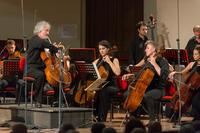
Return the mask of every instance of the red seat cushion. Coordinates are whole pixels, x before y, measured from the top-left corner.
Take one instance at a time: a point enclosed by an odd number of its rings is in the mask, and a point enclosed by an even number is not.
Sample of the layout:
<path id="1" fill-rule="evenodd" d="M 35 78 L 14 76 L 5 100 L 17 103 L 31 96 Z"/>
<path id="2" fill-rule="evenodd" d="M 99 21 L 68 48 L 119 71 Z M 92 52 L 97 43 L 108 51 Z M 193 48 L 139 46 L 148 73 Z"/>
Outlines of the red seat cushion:
<path id="1" fill-rule="evenodd" d="M 28 76 L 24 77 L 23 76 L 23 80 L 32 82 L 35 81 L 35 78 Z"/>
<path id="2" fill-rule="evenodd" d="M 118 88 L 124 91 L 127 90 L 128 86 L 128 84 L 126 80 L 122 80 L 122 77 L 120 76 L 118 76 L 116 77 L 117 83 Z"/>
<path id="3" fill-rule="evenodd" d="M 8 92 L 12 91 L 16 91 L 16 88 L 11 86 L 7 86 L 9 87 L 5 87 L 3 90 L 4 92 L 8 91 Z"/>
<path id="4" fill-rule="evenodd" d="M 55 94 L 55 91 L 53 90 L 47 90 L 46 93 L 47 96 L 50 96 Z"/>
<path id="5" fill-rule="evenodd" d="M 71 88 L 65 88 L 63 89 L 65 93 L 71 90 L 69 89 Z"/>
<path id="6" fill-rule="evenodd" d="M 171 100 L 172 98 L 172 96 L 163 96 L 162 99 L 167 100 Z"/>
<path id="7" fill-rule="evenodd" d="M 33 92 L 29 91 L 28 94 L 29 96 L 33 95 L 31 96 L 35 96 L 36 92 L 34 90 Z"/>
<path id="8" fill-rule="evenodd" d="M 55 94 L 55 91 L 53 90 L 47 90 L 46 93 L 47 96 L 51 96 Z M 71 88 L 65 88 L 63 89 L 65 93 L 71 90 L 69 89 Z"/>

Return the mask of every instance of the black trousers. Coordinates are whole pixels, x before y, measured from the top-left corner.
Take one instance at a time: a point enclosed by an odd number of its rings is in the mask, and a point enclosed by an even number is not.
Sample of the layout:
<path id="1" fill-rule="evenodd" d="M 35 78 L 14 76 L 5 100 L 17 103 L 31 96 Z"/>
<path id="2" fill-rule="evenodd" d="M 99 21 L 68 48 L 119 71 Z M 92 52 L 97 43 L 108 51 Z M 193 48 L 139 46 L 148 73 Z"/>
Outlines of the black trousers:
<path id="1" fill-rule="evenodd" d="M 118 90 L 119 89 L 115 86 L 107 86 L 103 88 L 99 91 L 98 90 L 97 94 L 96 109 L 99 121 L 106 121 L 108 111 L 110 108 L 111 103 L 111 99 L 114 94 L 115 96 Z"/>
<path id="2" fill-rule="evenodd" d="M 27 75 L 27 76 L 31 76 L 35 78 L 34 89 L 36 92 L 35 98 L 36 102 L 41 103 L 42 103 L 42 101 L 43 91 L 46 79 L 45 74 L 43 69 L 40 69 L 32 67 L 28 70 Z"/>
<path id="3" fill-rule="evenodd" d="M 16 87 L 17 80 L 18 80 L 17 76 L 12 76 L 14 77 L 5 78 L 0 80 L 0 90 L 3 90 L 5 87 L 10 86 Z"/>
<path id="4" fill-rule="evenodd" d="M 199 104 L 200 98 L 200 87 L 195 93 L 194 97 L 192 99 L 192 109 L 191 113 L 194 118 L 194 119 L 199 120 L 200 120 L 200 102 Z"/>
<path id="5" fill-rule="evenodd" d="M 145 104 L 147 108 L 148 113 L 150 118 L 150 121 L 155 121 L 153 120 L 158 119 L 159 107 L 159 101 L 163 95 L 164 95 L 162 90 L 160 89 L 153 89 L 151 90 L 146 92 L 144 96 L 144 100 L 143 98 Z"/>

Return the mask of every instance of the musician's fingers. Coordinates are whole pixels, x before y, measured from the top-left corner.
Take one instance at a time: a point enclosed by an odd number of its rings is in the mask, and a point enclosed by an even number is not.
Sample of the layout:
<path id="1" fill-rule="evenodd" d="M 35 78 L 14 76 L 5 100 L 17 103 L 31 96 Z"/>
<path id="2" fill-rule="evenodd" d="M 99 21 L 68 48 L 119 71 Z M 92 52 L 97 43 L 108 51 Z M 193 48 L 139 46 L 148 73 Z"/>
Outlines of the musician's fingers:
<path id="1" fill-rule="evenodd" d="M 53 43 L 54 47 L 57 43 L 55 42 Z"/>
<path id="2" fill-rule="evenodd" d="M 126 80 L 126 75 L 123 75 L 122 78 L 122 80 Z"/>

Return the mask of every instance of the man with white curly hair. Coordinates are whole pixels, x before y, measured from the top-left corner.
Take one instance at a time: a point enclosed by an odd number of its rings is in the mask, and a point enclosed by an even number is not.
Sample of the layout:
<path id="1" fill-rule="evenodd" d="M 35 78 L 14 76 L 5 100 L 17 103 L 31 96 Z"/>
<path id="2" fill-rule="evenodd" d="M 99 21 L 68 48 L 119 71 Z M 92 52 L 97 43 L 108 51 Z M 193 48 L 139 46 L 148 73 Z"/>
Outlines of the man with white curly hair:
<path id="1" fill-rule="evenodd" d="M 36 107 L 41 108 L 42 106 L 42 98 L 43 90 L 46 79 L 44 71 L 45 67 L 45 65 L 43 61 L 40 56 L 41 52 L 42 52 L 47 48 L 52 53 L 56 53 L 58 50 L 57 46 L 51 44 L 51 43 L 48 38 L 50 30 L 51 27 L 49 23 L 45 21 L 40 21 L 35 25 L 34 32 L 33 30 L 34 36 L 28 41 L 27 56 L 27 75 L 32 77 L 35 78 L 34 88 L 36 92 L 35 98 L 36 100 Z"/>

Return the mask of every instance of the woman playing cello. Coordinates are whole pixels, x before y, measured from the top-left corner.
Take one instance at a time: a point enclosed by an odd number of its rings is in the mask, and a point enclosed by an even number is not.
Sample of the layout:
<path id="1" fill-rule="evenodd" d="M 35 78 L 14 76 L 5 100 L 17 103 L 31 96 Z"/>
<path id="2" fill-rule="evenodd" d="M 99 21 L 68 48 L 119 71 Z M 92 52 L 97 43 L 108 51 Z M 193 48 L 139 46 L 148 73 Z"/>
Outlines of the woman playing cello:
<path id="1" fill-rule="evenodd" d="M 146 89 L 146 91 L 143 98 L 143 102 L 144 102 L 147 108 L 148 113 L 150 118 L 150 121 L 155 121 L 158 117 L 158 108 L 156 108 L 158 103 L 157 101 L 163 96 L 164 96 L 164 90 L 168 76 L 169 72 L 169 68 L 168 61 L 161 56 L 158 51 L 159 50 L 156 44 L 152 41 L 147 41 L 145 45 L 145 53 L 146 57 L 136 66 L 143 66 L 142 72 L 144 69 L 146 67 L 153 71 L 154 75 L 152 78 L 152 80 Z M 123 78 L 126 79 L 130 77 L 132 75 L 130 74 L 126 75 L 124 75 Z M 151 78 L 149 77 L 145 77 L 146 79 Z M 131 97 L 132 100 L 134 100 L 134 97 Z M 136 79 L 137 81 L 141 80 L 141 79 Z M 127 100 L 126 102 L 128 102 Z"/>
<path id="2" fill-rule="evenodd" d="M 115 94 L 117 91 L 118 90 L 117 87 L 115 79 L 115 75 L 120 75 L 120 68 L 118 59 L 109 55 L 109 51 L 111 50 L 111 47 L 108 41 L 104 40 L 103 40 L 98 43 L 99 54 L 100 52 L 100 57 L 96 60 L 94 62 L 97 66 L 98 68 L 103 67 L 104 67 L 107 72 L 108 77 L 107 78 L 108 84 L 105 85 L 102 89 L 97 92 L 96 110 L 96 112 L 98 117 L 98 121 L 106 121 L 107 114 L 110 107 L 110 100 L 111 96 Z M 101 76 L 101 72 L 100 70 L 100 74 Z"/>
<path id="3" fill-rule="evenodd" d="M 173 79 L 174 75 L 177 74 L 181 74 L 186 75 L 184 74 L 188 75 L 190 72 L 194 71 L 192 72 L 197 72 L 199 78 L 200 76 L 200 46 L 196 46 L 194 50 L 193 51 L 193 55 L 194 61 L 189 63 L 181 72 L 178 72 L 174 71 L 169 74 L 169 78 L 172 79 Z M 200 87 L 199 89 L 200 84 L 199 81 L 194 81 L 196 82 L 199 84 L 196 86 L 198 86 L 197 88 L 193 88 L 193 96 L 189 98 L 192 98 L 191 102 L 192 106 L 192 110 L 191 113 L 194 118 L 194 120 L 200 120 L 200 103 L 199 105 L 200 97 Z"/>

